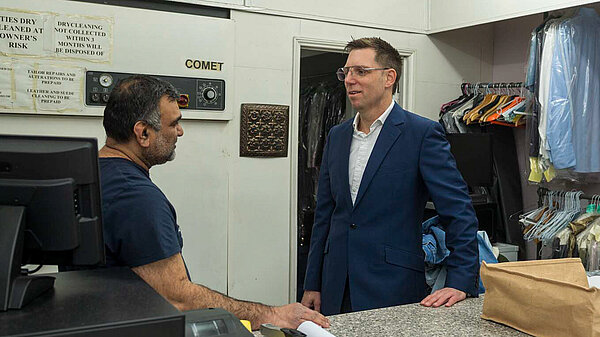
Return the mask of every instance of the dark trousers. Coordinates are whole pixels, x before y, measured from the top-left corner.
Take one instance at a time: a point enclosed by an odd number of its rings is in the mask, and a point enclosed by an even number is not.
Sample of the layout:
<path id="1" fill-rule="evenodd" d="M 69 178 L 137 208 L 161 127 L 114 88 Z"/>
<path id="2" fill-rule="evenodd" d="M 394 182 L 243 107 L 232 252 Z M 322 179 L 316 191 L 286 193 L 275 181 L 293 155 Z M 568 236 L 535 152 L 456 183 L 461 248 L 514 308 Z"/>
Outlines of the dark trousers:
<path id="1" fill-rule="evenodd" d="M 348 313 L 353 311 L 352 308 L 350 296 L 349 281 L 349 279 L 347 275 L 345 286 L 342 302 L 341 306 L 340 313 Z"/>

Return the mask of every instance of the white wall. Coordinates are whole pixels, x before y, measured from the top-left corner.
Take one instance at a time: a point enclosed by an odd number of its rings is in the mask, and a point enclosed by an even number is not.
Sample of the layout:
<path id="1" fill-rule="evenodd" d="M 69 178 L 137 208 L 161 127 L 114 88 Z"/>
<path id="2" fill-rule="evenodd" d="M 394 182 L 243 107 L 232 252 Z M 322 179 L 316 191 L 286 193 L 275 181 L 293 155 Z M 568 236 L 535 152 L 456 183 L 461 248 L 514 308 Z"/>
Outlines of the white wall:
<path id="1" fill-rule="evenodd" d="M 436 32 L 449 30 L 507 19 L 539 13 L 575 6 L 596 2 L 595 1 L 583 0 L 525 0 L 482 1 L 464 0 L 430 0 L 430 14 L 428 32 Z"/>
<path id="2" fill-rule="evenodd" d="M 520 82 L 525 80 L 525 75 L 531 32 L 539 25 L 543 22 L 543 14 L 538 14 L 494 23 L 494 53 L 493 76 L 493 81 L 498 82 Z"/>
<path id="3" fill-rule="evenodd" d="M 151 169 L 151 177 L 162 189 L 177 209 L 178 222 L 184 235 L 184 256 L 193 279 L 223 292 L 227 292 L 227 228 L 229 152 L 225 140 L 227 122 L 198 121 L 186 119 L 182 122 L 185 134 L 177 146 L 177 161 Z M 232 36 L 221 37 L 223 24 L 232 23 L 227 20 L 186 15 L 70 1 L 16 0 L 3 0 L 3 7 L 68 14 L 100 16 L 114 18 L 114 47 L 111 63 L 95 63 L 84 60 L 39 58 L 44 62 L 84 67 L 90 70 L 125 72 L 194 77 L 219 77 L 223 74 L 205 73 L 184 67 L 185 58 L 201 58 L 216 60 L 225 60 L 225 67 L 233 67 L 233 47 Z M 97 137 L 100 147 L 104 144 L 105 137 L 101 117 L 45 116 L 30 114 L 10 114 L 0 113 L 0 133 Z M 228 79 L 226 113 L 233 114 L 234 81 L 232 77 Z M 102 108 L 85 106 L 82 112 L 92 114 L 102 114 Z M 189 34 L 184 32 L 205 31 L 210 28 L 213 39 L 200 34 Z M 184 119 L 193 112 L 183 110 Z M 16 57 L 12 60 L 22 61 L 26 59 Z"/>
<path id="4" fill-rule="evenodd" d="M 234 42 L 233 60 L 234 74 L 227 91 L 231 101 L 227 109 L 233 119 L 229 121 L 209 121 L 187 120 L 182 121 L 185 134 L 178 144 L 178 155 L 176 161 L 151 169 L 152 177 L 176 207 L 185 242 L 184 255 L 194 281 L 238 297 L 273 304 L 288 303 L 290 291 L 290 237 L 295 199 L 292 193 L 296 178 L 293 173 L 293 158 L 239 158 L 239 143 L 240 103 L 267 103 L 297 106 L 292 88 L 294 52 L 294 37 L 333 42 L 342 46 L 353 37 L 380 36 L 400 49 L 413 51 L 414 71 L 414 86 L 412 90 L 414 112 L 437 120 L 439 105 L 459 95 L 459 84 L 464 81 L 490 81 L 492 76 L 492 27 L 488 26 L 438 34 L 430 36 L 313 20 L 232 10 L 235 34 L 222 38 Z M 109 15 L 115 17 L 115 39 L 129 40 L 128 55 L 120 54 L 121 42 L 115 43 L 115 56 L 120 55 L 110 69 L 117 71 L 135 71 L 184 76 L 189 74 L 179 69 L 178 57 L 161 57 L 162 53 L 181 56 L 180 42 L 185 44 L 201 56 L 206 42 L 190 40 L 195 30 L 189 26 L 206 18 L 69 1 L 3 0 L 3 5 L 34 10 L 50 10 L 73 14 Z M 100 117 L 79 117 L 0 114 L 0 133 L 87 136 L 98 137 L 103 144 L 104 137 Z M 171 31 L 183 31 L 167 44 L 162 44 L 150 36 L 150 41 L 135 39 L 120 28 L 123 19 L 142 28 L 161 23 Z M 291 134 L 289 148 L 297 145 L 297 134 Z M 293 7 L 308 13 L 318 7 Z M 291 124 L 297 123 L 297 112 L 292 109 Z M 221 33 L 216 29 L 202 31 L 207 35 Z M 383 19 L 390 20 L 389 11 L 381 14 Z"/>
<path id="5" fill-rule="evenodd" d="M 396 0 L 378 0 L 376 4 L 366 3 L 361 1 L 335 0 L 324 1 L 316 0 L 294 1 L 266 0 L 168 0 L 171 1 L 230 8 L 240 11 L 246 11 L 255 13 L 339 23 L 401 31 L 423 33 L 427 27 L 428 21 L 428 1 Z"/>
<path id="6" fill-rule="evenodd" d="M 302 19 L 293 19 L 234 10 L 232 17 L 236 22 L 236 105 L 254 102 L 291 105 L 291 131 L 298 118 L 291 80 L 296 69 L 292 69 L 294 37 L 342 45 L 353 37 L 380 36 L 399 49 L 414 51 L 415 64 L 414 111 L 435 120 L 441 104 L 459 95 L 459 84 L 463 81 L 490 81 L 492 74 L 492 27 L 488 26 L 483 29 L 472 29 L 441 34 L 431 37 L 420 34 L 404 33 Z M 297 177 L 291 175 L 294 165 L 291 157 L 272 159 L 238 158 L 232 153 L 230 175 L 229 244 L 228 274 L 229 295 L 272 303 L 286 303 L 289 289 L 290 225 L 295 217 L 290 210 L 296 201 L 292 193 Z M 230 124 L 230 148 L 239 147 L 239 121 L 237 117 Z M 290 148 L 297 145 L 297 133 L 290 135 Z"/>
<path id="7" fill-rule="evenodd" d="M 413 32 L 422 32 L 426 27 L 428 16 L 428 1 L 394 0 L 379 0 L 375 3 L 371 3 L 360 1 L 337 0 L 331 1 L 310 0 L 300 1 L 258 0 L 250 0 L 250 6 L 272 10 L 278 13 L 292 15 L 300 15 L 305 18 L 365 26 L 383 28 Z"/>
<path id="8" fill-rule="evenodd" d="M 493 24 L 494 28 L 494 47 L 493 82 L 524 82 L 525 76 L 531 33 L 537 26 L 543 22 L 543 15 L 538 14 L 497 22 Z M 537 204 L 536 186 L 528 185 L 527 178 L 529 174 L 528 164 L 527 141 L 527 134 L 525 129 L 513 129 L 516 143 L 520 174 L 524 209 L 530 209 Z"/>

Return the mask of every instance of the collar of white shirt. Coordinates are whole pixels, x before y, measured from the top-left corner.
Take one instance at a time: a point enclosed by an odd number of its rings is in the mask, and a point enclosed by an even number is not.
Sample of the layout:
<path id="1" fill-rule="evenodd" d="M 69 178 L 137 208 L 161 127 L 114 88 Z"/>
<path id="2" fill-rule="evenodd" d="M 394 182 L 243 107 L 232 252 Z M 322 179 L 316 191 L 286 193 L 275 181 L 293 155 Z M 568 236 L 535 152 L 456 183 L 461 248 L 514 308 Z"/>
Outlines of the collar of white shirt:
<path id="1" fill-rule="evenodd" d="M 394 106 L 394 101 L 393 99 L 391 103 L 381 116 L 374 121 L 370 127 L 370 131 L 374 131 L 372 130 L 378 126 L 376 125 L 383 125 L 390 113 Z M 353 123 L 353 127 L 355 132 L 362 132 L 357 129 L 359 121 L 360 116 L 360 112 L 357 112 L 354 119 Z"/>

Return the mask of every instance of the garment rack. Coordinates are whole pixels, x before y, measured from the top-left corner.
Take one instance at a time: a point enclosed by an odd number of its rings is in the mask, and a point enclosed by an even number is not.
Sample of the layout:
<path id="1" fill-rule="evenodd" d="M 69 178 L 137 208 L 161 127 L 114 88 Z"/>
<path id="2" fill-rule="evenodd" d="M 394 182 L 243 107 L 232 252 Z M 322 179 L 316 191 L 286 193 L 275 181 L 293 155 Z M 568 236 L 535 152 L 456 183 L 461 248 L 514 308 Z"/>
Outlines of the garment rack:
<path id="1" fill-rule="evenodd" d="M 543 199 L 543 197 L 553 190 L 543 187 L 538 187 L 537 191 L 538 197 L 538 206 L 541 206 Z M 590 200 L 595 199 L 593 195 L 592 196 L 584 194 L 580 194 L 582 195 L 579 195 L 579 199 L 581 199 Z M 558 191 L 553 191 L 556 192 L 560 192 Z M 596 194 L 596 198 L 598 197 Z"/>
<path id="2" fill-rule="evenodd" d="M 489 89 L 501 89 L 507 88 L 505 89 L 518 88 L 522 88 L 524 87 L 523 82 L 495 82 L 483 83 L 485 82 L 472 83 L 464 82 L 466 83 L 462 83 L 461 87 L 465 87 L 468 89 L 474 89 L 478 88 Z"/>

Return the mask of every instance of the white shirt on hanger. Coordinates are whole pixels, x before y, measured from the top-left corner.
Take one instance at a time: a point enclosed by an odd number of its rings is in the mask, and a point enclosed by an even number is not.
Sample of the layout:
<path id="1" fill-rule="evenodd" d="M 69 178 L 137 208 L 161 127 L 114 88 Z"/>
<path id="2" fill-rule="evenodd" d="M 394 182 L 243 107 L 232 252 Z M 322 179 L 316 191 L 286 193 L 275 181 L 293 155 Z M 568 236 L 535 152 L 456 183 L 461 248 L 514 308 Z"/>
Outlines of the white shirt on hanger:
<path id="1" fill-rule="evenodd" d="M 547 118 L 548 100 L 550 88 L 550 77 L 552 62 L 552 58 L 555 42 L 558 20 L 551 20 L 546 24 L 546 28 L 540 66 L 539 95 L 540 110 L 538 119 L 539 121 L 538 130 L 540 139 L 539 146 L 540 146 L 539 153 L 544 162 L 549 163 L 550 157 L 547 141 L 546 131 L 547 123 Z"/>
<path id="2" fill-rule="evenodd" d="M 353 204 L 355 202 L 364 172 L 369 159 L 378 137 L 385 121 L 389 115 L 394 105 L 394 100 L 379 118 L 372 123 L 368 134 L 358 130 L 360 111 L 355 116 L 353 124 L 353 134 L 349 158 L 349 178 L 350 190 Z"/>

